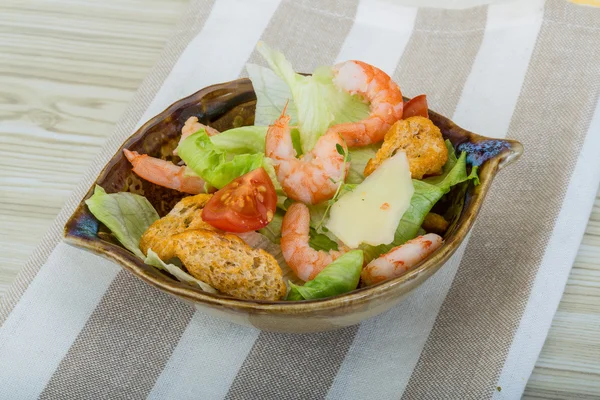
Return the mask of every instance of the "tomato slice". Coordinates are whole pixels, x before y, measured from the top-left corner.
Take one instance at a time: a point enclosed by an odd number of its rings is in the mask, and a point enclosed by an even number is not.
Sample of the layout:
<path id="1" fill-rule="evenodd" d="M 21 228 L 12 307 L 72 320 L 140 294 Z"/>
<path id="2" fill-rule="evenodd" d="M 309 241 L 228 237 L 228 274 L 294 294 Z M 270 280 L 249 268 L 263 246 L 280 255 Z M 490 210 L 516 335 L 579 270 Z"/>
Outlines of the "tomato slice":
<path id="1" fill-rule="evenodd" d="M 403 110 L 403 114 L 402 118 L 405 119 L 414 116 L 419 116 L 423 117 L 428 118 L 428 107 L 425 93 L 413 98 L 404 104 Z"/>
<path id="2" fill-rule="evenodd" d="M 261 167 L 237 178 L 221 189 L 217 191 L 207 203 L 202 213 L 202 219 L 214 227 L 225 231 L 238 233 L 252 231 L 265 227 L 272 219 L 276 209 L 277 197 L 273 183 L 265 170 Z"/>

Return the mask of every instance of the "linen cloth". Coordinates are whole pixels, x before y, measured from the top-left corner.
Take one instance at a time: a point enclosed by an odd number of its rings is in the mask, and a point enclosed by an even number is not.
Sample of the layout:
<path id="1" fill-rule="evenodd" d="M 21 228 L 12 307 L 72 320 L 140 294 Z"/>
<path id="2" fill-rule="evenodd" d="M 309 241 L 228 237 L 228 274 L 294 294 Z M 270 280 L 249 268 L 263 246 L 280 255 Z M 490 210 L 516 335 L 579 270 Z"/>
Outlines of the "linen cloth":
<path id="1" fill-rule="evenodd" d="M 161 399 L 393 399 L 510 399 L 519 398 L 537 359 L 558 304 L 587 222 L 600 178 L 600 107 L 598 101 L 600 90 L 600 10 L 577 6 L 560 0 L 507 2 L 458 10 L 402 6 L 391 0 L 337 0 L 315 1 L 261 0 L 193 0 L 154 69 L 143 83 L 116 130 L 1 303 L 0 308 L 0 399 L 156 398 Z M 357 58 L 373 64 L 390 74 L 408 98 L 426 92 L 430 107 L 469 130 L 491 137 L 508 137 L 524 143 L 524 157 L 498 175 L 470 236 L 449 262 L 399 306 L 362 324 L 331 332 L 297 335 L 262 332 L 213 318 L 135 278 L 115 264 L 61 242 L 64 223 L 108 159 L 134 130 L 173 102 L 205 86 L 245 76 L 246 62 L 265 64 L 254 48 L 259 39 L 284 52 L 298 71 L 312 71 L 316 66 Z"/>

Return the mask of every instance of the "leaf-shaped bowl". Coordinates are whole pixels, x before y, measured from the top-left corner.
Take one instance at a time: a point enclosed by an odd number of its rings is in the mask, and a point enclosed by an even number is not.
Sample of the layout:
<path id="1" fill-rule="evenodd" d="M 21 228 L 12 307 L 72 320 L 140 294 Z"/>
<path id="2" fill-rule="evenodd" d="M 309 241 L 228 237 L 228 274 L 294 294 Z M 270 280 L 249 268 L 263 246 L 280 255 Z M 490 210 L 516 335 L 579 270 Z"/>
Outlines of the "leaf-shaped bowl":
<path id="1" fill-rule="evenodd" d="M 234 127 L 253 124 L 256 99 L 251 82 L 247 78 L 211 86 L 175 103 L 145 124 L 127 140 L 105 167 L 65 226 L 65 240 L 69 243 L 105 257 L 117 263 L 140 279 L 183 300 L 191 302 L 204 312 L 238 323 L 269 331 L 292 332 L 311 332 L 335 329 L 355 324 L 381 313 L 400 303 L 409 293 L 440 269 L 461 244 L 472 226 L 495 176 L 499 169 L 516 160 L 522 152 L 522 145 L 516 141 L 486 138 L 462 129 L 444 117 L 430 110 L 430 119 L 441 129 L 443 136 L 451 141 L 457 151 L 467 151 L 469 165 L 479 165 L 480 185 L 466 184 L 454 188 L 444 199 L 446 217 L 450 219 L 451 225 L 445 235 L 445 244 L 422 263 L 404 275 L 378 284 L 326 299 L 297 302 L 274 302 L 241 300 L 222 295 L 210 294 L 176 280 L 169 275 L 145 264 L 115 241 L 105 227 L 90 212 L 83 201 L 92 195 L 94 186 L 98 184 L 108 192 L 130 191 L 146 196 L 162 217 L 183 197 L 179 192 L 164 188 L 142 180 L 133 174 L 131 166 L 122 153 L 123 147 L 164 159 L 173 159 L 172 151 L 176 147 L 182 126 L 188 117 L 197 116 L 200 121 L 222 131 Z"/>

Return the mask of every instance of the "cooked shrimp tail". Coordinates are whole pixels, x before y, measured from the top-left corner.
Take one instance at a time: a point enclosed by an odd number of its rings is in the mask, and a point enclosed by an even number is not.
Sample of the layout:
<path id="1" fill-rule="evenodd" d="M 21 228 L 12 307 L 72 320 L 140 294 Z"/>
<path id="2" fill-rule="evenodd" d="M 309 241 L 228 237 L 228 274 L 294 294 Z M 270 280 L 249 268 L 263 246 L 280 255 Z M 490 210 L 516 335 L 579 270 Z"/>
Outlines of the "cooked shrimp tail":
<path id="1" fill-rule="evenodd" d="M 366 285 L 371 285 L 389 279 L 397 277 L 403 274 L 420 263 L 441 246 L 443 242 L 443 238 L 436 234 L 432 233 L 420 236 L 392 249 L 387 253 L 372 261 L 364 268 L 361 274 L 362 282 Z"/>
<path id="2" fill-rule="evenodd" d="M 329 130 L 341 134 L 349 147 L 363 146 L 382 141 L 386 132 L 395 122 L 402 118 L 404 105 L 401 91 L 398 85 L 383 71 L 369 64 L 359 61 L 346 61 L 333 67 L 334 77 L 333 81 L 335 85 L 351 94 L 357 94 L 370 104 L 370 115 L 364 120 L 352 123 L 345 123 L 332 126 Z"/>
<path id="3" fill-rule="evenodd" d="M 186 174 L 186 166 L 178 166 L 168 161 L 151 157 L 147 155 L 140 155 L 138 152 L 125 149 L 122 151 L 133 166 L 133 172 L 142 178 L 157 185 L 173 189 L 190 194 L 198 194 L 204 192 L 205 181 L 198 176 Z"/>
<path id="4" fill-rule="evenodd" d="M 198 118 L 194 116 L 188 118 L 182 128 L 181 137 L 179 141 L 178 146 L 183 142 L 186 138 L 202 129 L 204 129 L 208 136 L 213 136 L 219 134 L 220 132 L 213 128 L 203 124 L 199 123 Z M 177 148 L 173 152 L 174 155 L 178 155 Z"/>
<path id="5" fill-rule="evenodd" d="M 316 275 L 337 258 L 347 251 L 345 248 L 338 251 L 331 250 L 328 252 L 311 248 L 309 244 L 310 214 L 307 206 L 301 203 L 294 203 L 288 209 L 283 219 L 280 245 L 284 259 L 297 276 L 304 281 L 308 281 L 314 279 Z"/>
<path id="6" fill-rule="evenodd" d="M 290 120 L 284 109 L 282 114 L 269 128 L 266 136 L 265 149 L 265 154 L 272 159 L 278 180 L 288 197 L 307 204 L 316 204 L 329 199 L 333 197 L 338 187 L 346 176 L 349 166 L 344 160 L 344 156 L 338 153 L 337 146 L 341 146 L 347 152 L 347 147 L 341 136 L 334 132 L 328 132 L 319 138 L 313 149 L 298 159 L 292 142 L 289 124 Z"/>

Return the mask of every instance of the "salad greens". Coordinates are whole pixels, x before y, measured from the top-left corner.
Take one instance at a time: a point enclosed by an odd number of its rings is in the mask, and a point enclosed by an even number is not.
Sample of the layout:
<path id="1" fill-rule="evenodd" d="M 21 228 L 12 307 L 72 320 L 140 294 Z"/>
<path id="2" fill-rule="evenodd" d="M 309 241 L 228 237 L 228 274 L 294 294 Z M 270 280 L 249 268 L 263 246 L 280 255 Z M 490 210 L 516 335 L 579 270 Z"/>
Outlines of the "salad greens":
<path id="1" fill-rule="evenodd" d="M 190 168 L 210 185 L 219 189 L 225 186 L 234 179 L 262 166 L 264 157 L 264 153 L 260 152 L 233 155 L 232 157 L 228 157 L 228 152 L 217 148 L 205 131 L 206 130 L 202 129 L 186 138 L 179 146 L 178 154 L 185 163 Z M 246 142 L 243 146 L 249 146 Z"/>
<path id="2" fill-rule="evenodd" d="M 236 128 L 230 129 L 222 132 L 217 135 L 211 136 L 210 140 L 217 150 L 223 151 L 233 155 L 235 154 L 256 153 L 264 153 L 265 149 L 265 137 L 269 126 L 243 126 Z"/>
<path id="3" fill-rule="evenodd" d="M 209 285 L 204 282 L 197 279 L 179 267 L 173 264 L 168 264 L 161 260 L 158 256 L 152 249 L 148 249 L 148 254 L 144 261 L 147 264 L 169 273 L 175 277 L 180 281 L 199 287 L 203 290 L 210 293 L 217 293 L 217 291 Z"/>
<path id="4" fill-rule="evenodd" d="M 144 255 L 138 246 L 142 235 L 153 222 L 159 219 L 159 215 L 146 198 L 142 196 L 126 192 L 107 194 L 105 190 L 96 184 L 93 196 L 84 201 L 94 216 L 101 222 L 106 225 L 123 246 L 140 258 L 144 259 Z"/>
<path id="5" fill-rule="evenodd" d="M 168 272 L 180 281 L 199 286 L 202 290 L 212 293 L 217 293 L 211 286 L 195 278 L 176 265 L 164 263 L 150 248 L 146 257 L 138 246 L 142 235 L 152 223 L 159 219 L 158 213 L 145 197 L 127 192 L 123 192 L 107 194 L 103 188 L 96 185 L 93 196 L 85 201 L 92 214 L 109 229 L 122 245 L 147 264 Z"/>
<path id="6" fill-rule="evenodd" d="M 302 286 L 296 285 L 290 282 L 291 289 L 286 300 L 296 301 L 322 298 L 334 296 L 351 291 L 357 288 L 363 264 L 363 251 L 359 250 L 352 250 L 342 255 L 326 267 L 312 280 L 307 282 Z"/>
<path id="7" fill-rule="evenodd" d="M 318 139 L 333 124 L 358 121 L 367 117 L 369 113 L 369 106 L 356 96 L 352 96 L 345 92 L 338 89 L 333 83 L 333 73 L 330 66 L 317 68 L 311 76 L 304 76 L 295 72 L 291 64 L 281 53 L 271 49 L 265 44 L 260 42 L 257 47 L 272 70 L 254 65 L 248 67 L 248 72 L 257 96 L 257 106 L 255 120 L 256 124 L 270 124 L 278 118 L 291 97 L 291 101 L 288 107 L 292 112 L 292 125 L 298 124 L 302 150 L 305 153 L 311 150 Z"/>
<path id="8" fill-rule="evenodd" d="M 319 233 L 314 227 L 310 227 L 309 234 L 309 243 L 310 247 L 316 250 L 320 250 L 327 251 L 333 250 L 338 251 L 339 246 L 337 242 L 333 239 L 323 233 Z"/>

